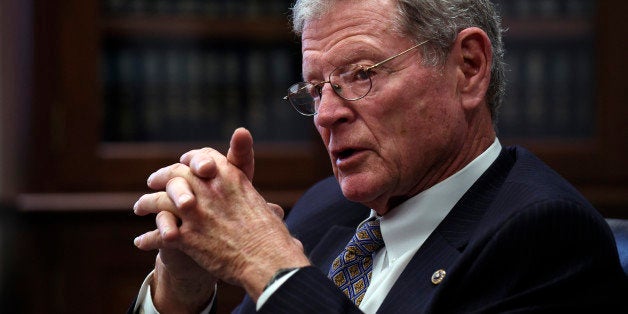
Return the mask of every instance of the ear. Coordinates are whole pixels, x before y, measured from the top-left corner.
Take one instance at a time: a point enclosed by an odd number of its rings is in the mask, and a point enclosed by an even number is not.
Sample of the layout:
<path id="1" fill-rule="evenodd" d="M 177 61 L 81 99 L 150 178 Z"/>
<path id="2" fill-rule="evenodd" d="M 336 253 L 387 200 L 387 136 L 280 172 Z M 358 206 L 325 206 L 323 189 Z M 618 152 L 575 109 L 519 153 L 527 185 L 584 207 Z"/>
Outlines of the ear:
<path id="1" fill-rule="evenodd" d="M 492 48 L 491 43 L 486 33 L 480 28 L 473 27 L 462 30 L 457 37 L 452 52 L 455 61 L 458 68 L 458 86 L 461 97 L 463 107 L 470 111 L 480 105 L 486 105 L 486 94 L 490 81 L 491 75 L 492 53 Z"/>

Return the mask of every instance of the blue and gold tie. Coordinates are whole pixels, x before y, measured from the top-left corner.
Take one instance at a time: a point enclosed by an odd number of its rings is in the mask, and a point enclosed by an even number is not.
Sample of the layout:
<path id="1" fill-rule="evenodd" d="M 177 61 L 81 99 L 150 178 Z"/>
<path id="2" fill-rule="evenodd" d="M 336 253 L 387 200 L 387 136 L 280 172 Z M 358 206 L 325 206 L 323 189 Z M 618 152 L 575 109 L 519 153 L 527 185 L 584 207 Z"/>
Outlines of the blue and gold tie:
<path id="1" fill-rule="evenodd" d="M 360 304 L 364 296 L 371 279 L 373 263 L 372 254 L 384 245 L 380 229 L 380 224 L 378 219 L 374 219 L 363 223 L 349 242 L 346 247 L 333 262 L 330 270 L 328 276 L 356 305 Z"/>

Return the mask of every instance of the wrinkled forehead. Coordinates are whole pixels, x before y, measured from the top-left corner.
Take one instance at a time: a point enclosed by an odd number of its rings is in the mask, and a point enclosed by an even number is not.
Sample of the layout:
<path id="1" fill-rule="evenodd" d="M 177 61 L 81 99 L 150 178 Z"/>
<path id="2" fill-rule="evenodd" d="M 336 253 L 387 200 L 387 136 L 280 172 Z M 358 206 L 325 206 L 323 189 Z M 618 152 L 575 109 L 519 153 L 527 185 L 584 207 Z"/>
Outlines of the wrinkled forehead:
<path id="1" fill-rule="evenodd" d="M 302 35 L 302 47 L 304 76 L 308 76 L 308 72 L 314 68 L 324 70 L 330 67 L 335 67 L 348 62 L 365 61 L 380 61 L 387 56 L 388 50 L 395 51 L 408 46 L 410 39 L 401 37 L 399 33 L 391 30 L 394 23 L 390 17 L 391 6 L 390 2 L 386 5 L 381 5 L 376 1 L 366 1 L 369 3 L 359 6 L 351 6 L 352 0 L 345 0 L 337 3 L 333 10 L 329 11 L 319 18 L 306 21 Z"/>

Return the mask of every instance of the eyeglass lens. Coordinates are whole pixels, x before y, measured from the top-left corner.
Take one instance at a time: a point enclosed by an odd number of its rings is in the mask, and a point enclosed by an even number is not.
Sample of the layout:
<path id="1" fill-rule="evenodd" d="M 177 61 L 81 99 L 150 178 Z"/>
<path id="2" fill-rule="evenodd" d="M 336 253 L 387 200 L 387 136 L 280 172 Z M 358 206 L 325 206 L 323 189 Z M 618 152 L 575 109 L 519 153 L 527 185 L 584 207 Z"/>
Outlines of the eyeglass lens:
<path id="1" fill-rule="evenodd" d="M 336 94 L 343 99 L 351 101 L 360 99 L 366 96 L 370 90 L 372 85 L 369 72 L 359 65 L 350 64 L 345 66 L 338 67 L 330 74 L 328 82 L 322 82 L 317 84 L 313 84 L 308 82 L 303 82 L 292 85 L 288 90 L 289 94 L 287 98 L 296 110 L 305 115 L 312 115 L 316 114 L 318 107 L 318 103 L 322 96 L 321 92 L 324 84 L 329 82 Z"/>

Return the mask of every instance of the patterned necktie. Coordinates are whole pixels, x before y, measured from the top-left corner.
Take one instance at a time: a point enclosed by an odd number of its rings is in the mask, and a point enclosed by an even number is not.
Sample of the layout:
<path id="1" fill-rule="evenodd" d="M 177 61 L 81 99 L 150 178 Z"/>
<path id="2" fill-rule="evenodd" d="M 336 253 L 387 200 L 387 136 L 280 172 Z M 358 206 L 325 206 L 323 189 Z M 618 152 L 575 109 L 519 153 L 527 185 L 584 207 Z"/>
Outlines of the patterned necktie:
<path id="1" fill-rule="evenodd" d="M 372 253 L 376 251 L 384 245 L 380 229 L 380 223 L 378 219 L 374 219 L 366 222 L 359 227 L 356 233 L 349 242 L 346 247 L 333 262 L 330 270 L 328 276 L 355 304 L 359 306 L 365 294 L 371 279 L 373 262 L 372 257 Z"/>

